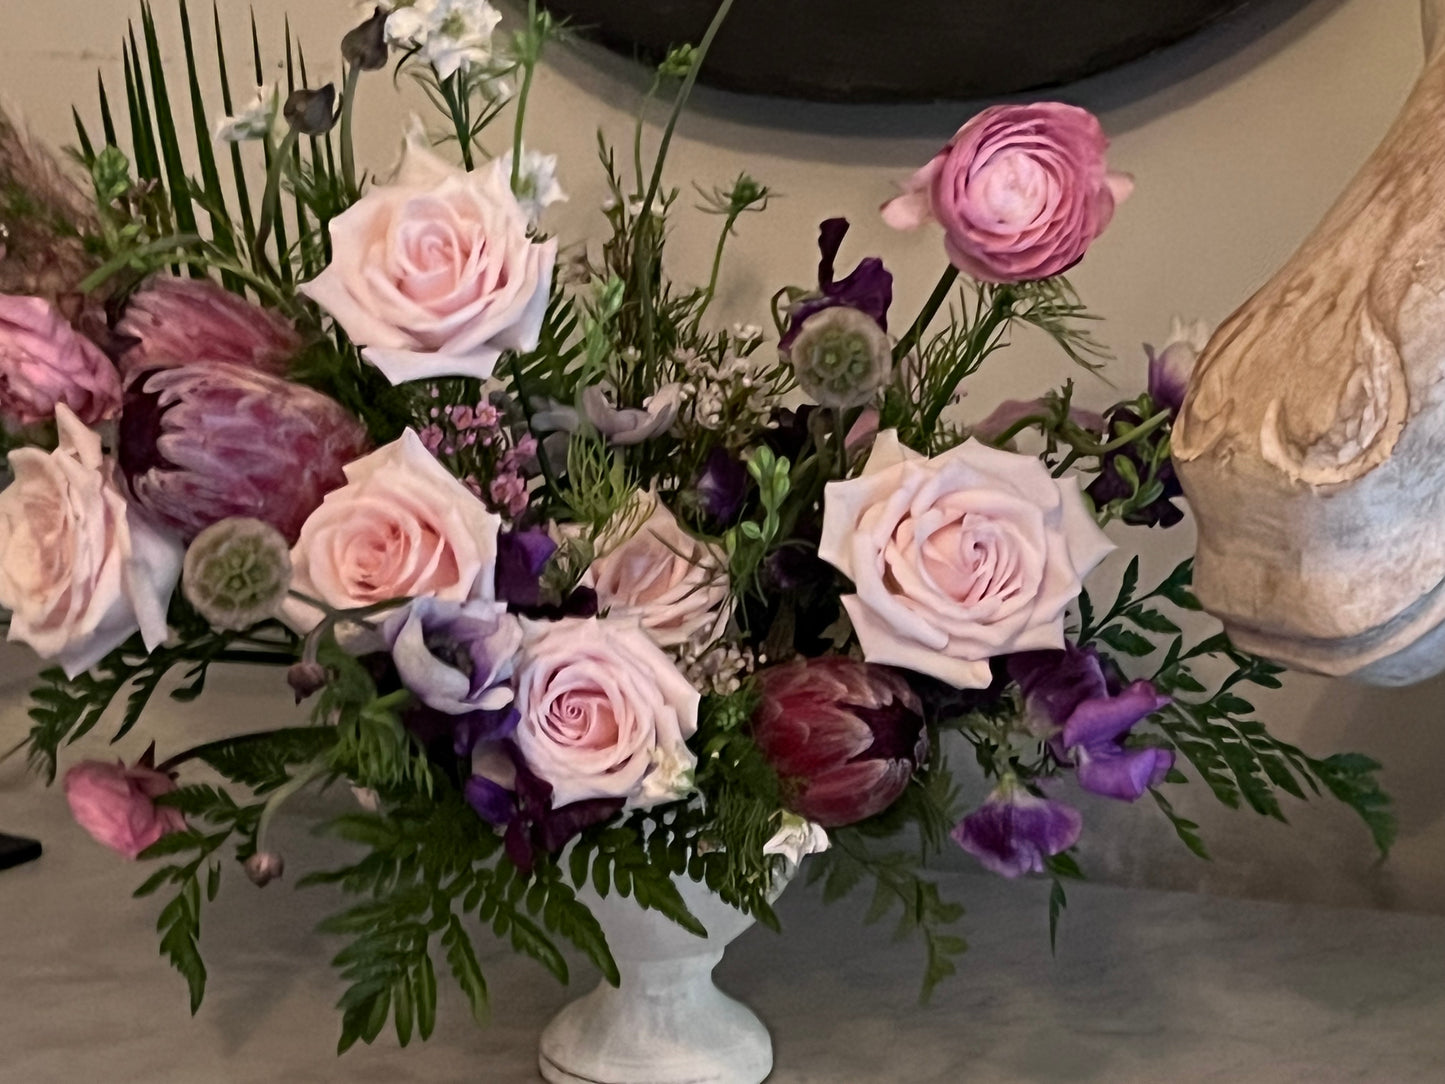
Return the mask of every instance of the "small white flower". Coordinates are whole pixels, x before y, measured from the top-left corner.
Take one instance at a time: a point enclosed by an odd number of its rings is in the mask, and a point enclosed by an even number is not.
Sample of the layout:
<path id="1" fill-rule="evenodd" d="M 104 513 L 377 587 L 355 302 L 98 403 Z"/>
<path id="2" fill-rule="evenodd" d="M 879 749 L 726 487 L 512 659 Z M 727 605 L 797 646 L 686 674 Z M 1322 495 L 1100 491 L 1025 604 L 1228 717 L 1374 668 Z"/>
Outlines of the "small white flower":
<path id="1" fill-rule="evenodd" d="M 222 142 L 238 142 L 261 139 L 276 133 L 280 108 L 280 96 L 278 83 L 257 87 L 255 97 L 234 115 L 221 117 L 216 123 L 214 129 L 215 140 Z"/>
<path id="2" fill-rule="evenodd" d="M 545 208 L 555 202 L 566 202 L 568 197 L 556 179 L 557 156 L 524 149 L 514 194 L 533 227 L 537 225 Z M 509 150 L 500 161 L 500 170 L 510 179 L 513 166 L 513 152 Z"/>
<path id="3" fill-rule="evenodd" d="M 411 3 L 398 4 L 388 17 L 385 29 L 388 42 L 400 48 L 417 51 L 417 55 L 432 66 L 440 79 L 447 79 L 458 71 L 488 66 L 493 60 L 492 34 L 503 16 L 486 0 L 415 0 Z"/>
<path id="4" fill-rule="evenodd" d="M 763 855 L 782 855 L 790 866 L 796 867 L 806 855 L 824 852 L 831 846 L 826 831 L 820 826 L 800 816 L 784 811 L 779 814 L 780 826 L 774 835 L 764 846 Z"/>

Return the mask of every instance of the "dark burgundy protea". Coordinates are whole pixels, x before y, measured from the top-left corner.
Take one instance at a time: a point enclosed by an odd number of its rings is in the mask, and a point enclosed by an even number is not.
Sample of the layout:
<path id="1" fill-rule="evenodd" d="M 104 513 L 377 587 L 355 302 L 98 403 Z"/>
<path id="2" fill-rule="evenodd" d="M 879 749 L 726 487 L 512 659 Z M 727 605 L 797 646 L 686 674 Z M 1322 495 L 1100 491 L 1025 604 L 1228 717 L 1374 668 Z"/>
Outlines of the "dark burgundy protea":
<path id="1" fill-rule="evenodd" d="M 230 363 L 282 375 L 301 346 L 301 337 L 287 320 L 273 311 L 261 307 L 207 279 L 192 279 L 158 275 L 148 280 L 130 299 L 115 331 L 130 344 L 120 358 L 119 365 L 125 376 L 148 369 L 203 363 Z"/>
<path id="2" fill-rule="evenodd" d="M 785 804 L 794 812 L 828 828 L 848 825 L 880 813 L 900 797 L 919 764 L 927 757 L 929 743 L 918 698 L 903 678 L 889 669 L 836 656 L 797 660 L 761 671 L 757 678 L 763 700 L 752 718 L 754 738 L 786 786 Z"/>
<path id="3" fill-rule="evenodd" d="M 361 423 L 335 401 L 315 391 L 268 374 L 232 364 L 211 364 L 140 372 L 127 387 L 120 424 L 119 461 L 136 502 L 188 540 L 216 521 L 237 515 L 268 522 L 293 544 L 304 522 L 328 492 L 346 483 L 342 468 L 366 449 L 366 432 Z"/>

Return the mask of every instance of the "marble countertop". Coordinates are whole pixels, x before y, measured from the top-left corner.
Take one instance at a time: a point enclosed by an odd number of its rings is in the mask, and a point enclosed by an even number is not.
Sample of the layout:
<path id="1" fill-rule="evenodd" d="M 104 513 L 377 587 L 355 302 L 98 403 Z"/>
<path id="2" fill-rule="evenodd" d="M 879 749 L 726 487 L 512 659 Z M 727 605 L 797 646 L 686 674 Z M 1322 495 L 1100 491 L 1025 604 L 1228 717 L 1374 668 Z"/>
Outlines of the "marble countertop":
<path id="1" fill-rule="evenodd" d="M 777 1063 L 771 1084 L 908 1084 L 1292 1082 L 1445 1082 L 1445 918 L 1316 908 L 1084 885 L 1072 889 L 1056 958 L 1048 950 L 1045 886 L 953 873 L 946 888 L 969 908 L 962 927 L 973 948 L 927 1008 L 918 1005 L 919 946 L 892 944 L 886 929 L 859 929 L 862 899 L 824 909 L 815 892 L 795 884 L 779 904 L 787 936 L 755 928 L 734 945 L 718 972 L 719 985 L 752 1005 L 774 1031 Z M 0 777 L 0 830 L 41 836 L 47 853 L 36 863 L 0 873 L 0 1082 L 22 1084 L 87 1080 L 167 1082 L 462 1081 L 504 1084 L 535 1081 L 534 1050 L 541 1026 L 571 995 L 539 968 L 489 944 L 484 955 L 494 1005 L 489 1028 L 474 1027 L 457 992 L 443 985 L 435 1036 L 402 1051 L 390 1035 L 335 1059 L 337 984 L 326 964 L 336 945 L 313 931 L 336 901 L 325 889 L 295 891 L 283 881 L 259 891 L 233 872 L 206 916 L 202 939 L 212 982 L 198 1017 L 188 1018 L 184 984 L 157 955 L 154 922 L 159 903 L 129 898 L 145 872 L 102 850 L 70 823 L 61 793 L 20 776 L 11 763 Z M 327 864 L 329 843 L 311 838 L 300 816 L 284 823 L 281 843 L 294 869 Z M 580 965 L 576 993 L 592 982 Z"/>

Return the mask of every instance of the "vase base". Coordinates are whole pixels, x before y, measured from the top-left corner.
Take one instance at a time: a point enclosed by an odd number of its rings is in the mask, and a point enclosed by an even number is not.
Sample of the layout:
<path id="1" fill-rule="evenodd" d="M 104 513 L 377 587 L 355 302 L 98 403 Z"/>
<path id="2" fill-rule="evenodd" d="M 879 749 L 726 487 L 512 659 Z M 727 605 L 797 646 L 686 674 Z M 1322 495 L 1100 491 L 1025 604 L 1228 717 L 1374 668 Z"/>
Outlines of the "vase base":
<path id="1" fill-rule="evenodd" d="M 772 1041 L 765 1026 L 746 1006 L 723 994 L 708 981 L 708 992 L 699 998 L 696 990 L 682 1007 L 648 999 L 634 1000 L 606 984 L 563 1009 L 543 1032 L 538 1061 L 542 1078 L 551 1084 L 761 1084 L 772 1071 Z"/>

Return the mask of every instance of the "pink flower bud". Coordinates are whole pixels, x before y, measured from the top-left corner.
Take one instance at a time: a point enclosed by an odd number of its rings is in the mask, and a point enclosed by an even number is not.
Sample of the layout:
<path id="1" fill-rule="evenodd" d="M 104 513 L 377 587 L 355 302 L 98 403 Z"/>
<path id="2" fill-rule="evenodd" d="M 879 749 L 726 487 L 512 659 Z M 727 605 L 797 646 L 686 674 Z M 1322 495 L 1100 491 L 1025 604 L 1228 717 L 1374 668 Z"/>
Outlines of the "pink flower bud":
<path id="1" fill-rule="evenodd" d="M 249 857 L 243 864 L 243 868 L 248 878 L 258 887 L 263 887 L 272 881 L 281 877 L 284 871 L 284 860 L 281 855 L 271 852 L 257 852 Z"/>
<path id="2" fill-rule="evenodd" d="M 43 298 L 0 294 L 0 419 L 26 426 L 51 419 L 58 403 L 67 405 L 86 426 L 114 416 L 120 410 L 120 378 L 106 356 L 95 344 L 77 333 L 59 311 Z"/>
<path id="3" fill-rule="evenodd" d="M 150 371 L 137 375 L 128 386 L 120 426 L 119 459 L 136 501 L 188 540 L 213 523 L 232 517 L 249 517 L 271 524 L 292 544 L 306 519 L 328 492 L 346 484 L 342 468 L 366 449 L 366 431 L 340 404 L 315 391 L 259 371 L 220 363 Z"/>
<path id="4" fill-rule="evenodd" d="M 759 672 L 757 679 L 763 699 L 752 720 L 754 738 L 783 781 L 788 809 L 827 828 L 853 824 L 885 810 L 902 794 L 918 764 L 928 755 L 928 741 L 918 697 L 900 675 L 886 668 L 836 656 L 794 661 Z"/>
<path id="5" fill-rule="evenodd" d="M 128 768 L 121 762 L 85 761 L 69 770 L 64 779 L 64 787 L 73 817 L 98 842 L 132 859 L 165 835 L 186 828 L 184 817 L 178 809 L 155 806 L 154 799 L 177 788 L 169 775 L 138 765 Z"/>
<path id="6" fill-rule="evenodd" d="M 282 375 L 301 346 L 301 338 L 289 322 L 275 312 L 261 307 L 209 280 L 154 276 L 131 298 L 116 331 L 137 341 L 121 358 L 121 370 L 128 376 L 145 370 L 191 364 L 223 362 Z"/>

